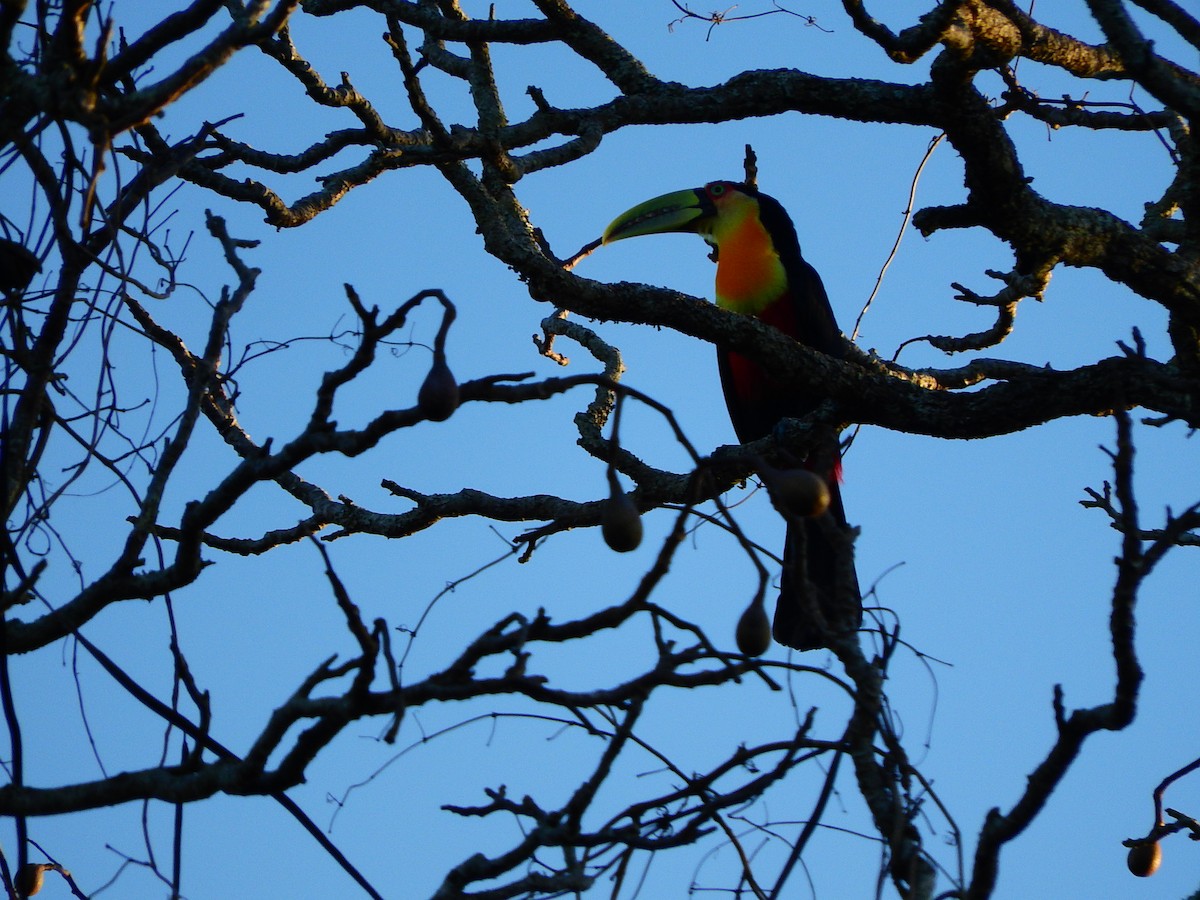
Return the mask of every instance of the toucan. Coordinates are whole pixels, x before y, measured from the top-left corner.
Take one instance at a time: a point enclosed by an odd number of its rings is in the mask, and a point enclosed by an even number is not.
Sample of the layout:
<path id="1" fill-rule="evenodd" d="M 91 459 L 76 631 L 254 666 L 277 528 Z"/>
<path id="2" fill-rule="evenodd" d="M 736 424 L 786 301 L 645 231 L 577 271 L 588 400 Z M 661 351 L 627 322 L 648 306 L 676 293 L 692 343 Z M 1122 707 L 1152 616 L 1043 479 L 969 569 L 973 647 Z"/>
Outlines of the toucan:
<path id="1" fill-rule="evenodd" d="M 665 194 L 635 206 L 616 218 L 603 233 L 603 244 L 635 236 L 672 232 L 698 233 L 713 247 L 717 264 L 715 297 L 718 307 L 757 318 L 799 342 L 838 359 L 844 355 L 843 340 L 822 281 L 814 268 L 803 258 L 793 222 L 779 202 L 748 184 L 717 180 L 702 187 Z M 840 491 L 841 461 L 836 438 L 831 436 L 830 445 L 811 452 L 802 464 L 825 480 L 831 497 L 827 512 L 818 517 L 789 517 L 779 595 L 772 630 L 776 641 L 802 651 L 828 646 L 828 634 L 861 626 L 861 595 L 852 564 L 839 567 L 839 554 L 850 553 L 850 542 L 841 538 L 847 524 Z M 806 417 L 825 399 L 818 389 L 781 381 L 766 372 L 753 357 L 718 346 L 719 372 L 728 411 L 738 440 L 745 443 L 773 434 L 781 419 Z"/>

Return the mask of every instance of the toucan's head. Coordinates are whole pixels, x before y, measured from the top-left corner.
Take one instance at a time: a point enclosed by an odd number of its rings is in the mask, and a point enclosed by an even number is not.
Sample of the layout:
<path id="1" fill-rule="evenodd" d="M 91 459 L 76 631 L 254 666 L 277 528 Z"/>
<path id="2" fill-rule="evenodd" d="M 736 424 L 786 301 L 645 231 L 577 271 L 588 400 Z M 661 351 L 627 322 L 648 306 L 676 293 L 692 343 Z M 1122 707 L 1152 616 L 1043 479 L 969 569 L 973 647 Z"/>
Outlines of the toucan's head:
<path id="1" fill-rule="evenodd" d="M 690 232 L 699 234 L 714 248 L 713 259 L 718 262 L 716 277 L 716 303 L 725 308 L 758 316 L 787 290 L 789 271 L 800 273 L 803 263 L 793 224 L 779 203 L 751 186 L 727 181 L 717 181 L 700 188 L 670 193 L 639 204 L 614 220 L 605 231 L 602 240 L 606 244 L 628 237 L 667 232 Z"/>
<path id="2" fill-rule="evenodd" d="M 639 235 L 675 232 L 697 233 L 713 244 L 719 244 L 725 236 L 735 230 L 750 217 L 759 217 L 760 195 L 752 186 L 725 181 L 716 181 L 699 188 L 668 193 L 637 205 L 616 218 L 605 230 L 602 240 L 604 244 Z"/>

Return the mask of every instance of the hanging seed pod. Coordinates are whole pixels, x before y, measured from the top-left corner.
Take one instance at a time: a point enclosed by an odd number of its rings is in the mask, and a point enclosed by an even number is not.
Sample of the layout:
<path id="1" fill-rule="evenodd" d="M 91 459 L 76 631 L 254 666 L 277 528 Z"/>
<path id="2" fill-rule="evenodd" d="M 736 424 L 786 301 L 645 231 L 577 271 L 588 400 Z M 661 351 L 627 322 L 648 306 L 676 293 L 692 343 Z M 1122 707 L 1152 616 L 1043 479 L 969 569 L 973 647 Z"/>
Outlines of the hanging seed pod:
<path id="1" fill-rule="evenodd" d="M 41 268 L 41 264 L 37 256 L 21 244 L 5 238 L 0 238 L 0 291 L 24 291 Z"/>
<path id="2" fill-rule="evenodd" d="M 610 470 L 608 476 L 610 487 L 610 495 L 604 504 L 601 514 L 601 531 L 607 545 L 616 552 L 629 552 L 639 547 L 643 533 L 643 527 L 638 509 L 631 497 L 622 490 L 614 473 Z"/>
<path id="3" fill-rule="evenodd" d="M 771 643 L 771 627 L 761 596 L 756 596 L 739 619 L 735 634 L 739 651 L 748 656 L 759 656 L 766 652 Z"/>
<path id="4" fill-rule="evenodd" d="M 452 415 L 459 405 L 459 390 L 458 385 L 446 362 L 444 354 L 435 353 L 432 366 L 418 393 L 417 405 L 420 412 L 431 421 L 444 421 Z"/>
<path id="5" fill-rule="evenodd" d="M 1127 858 L 1127 867 L 1132 874 L 1139 877 L 1149 877 L 1157 871 L 1161 863 L 1162 855 L 1161 847 L 1159 841 L 1150 841 L 1136 844 L 1130 848 Z"/>
<path id="6" fill-rule="evenodd" d="M 759 474 L 768 491 L 773 504 L 783 516 L 812 517 L 820 516 L 828 509 L 831 499 L 829 487 L 825 480 L 815 473 L 803 468 L 777 469 L 764 462 L 759 464 Z"/>
<path id="7" fill-rule="evenodd" d="M 53 866 L 39 863 L 27 863 L 20 870 L 15 880 L 15 886 L 19 895 L 25 897 L 30 897 L 38 893 L 44 885 L 44 872 Z"/>

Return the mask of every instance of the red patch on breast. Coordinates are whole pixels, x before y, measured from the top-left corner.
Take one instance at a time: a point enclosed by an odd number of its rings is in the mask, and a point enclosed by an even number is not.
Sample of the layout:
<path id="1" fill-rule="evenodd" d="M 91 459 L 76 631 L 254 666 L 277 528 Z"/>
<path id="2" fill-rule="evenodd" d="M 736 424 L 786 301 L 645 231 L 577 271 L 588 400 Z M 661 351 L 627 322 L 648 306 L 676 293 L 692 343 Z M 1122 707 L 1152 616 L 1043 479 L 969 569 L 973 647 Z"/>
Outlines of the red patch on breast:
<path id="1" fill-rule="evenodd" d="M 782 418 L 801 418 L 817 407 L 821 398 L 802 388 L 790 387 L 767 373 L 756 361 L 740 353 L 720 351 L 722 358 L 722 378 L 727 406 L 739 440 L 746 442 L 768 436 Z M 763 309 L 757 318 L 796 340 L 803 341 L 805 336 L 799 333 L 799 322 L 791 295 L 785 293 Z M 841 459 L 835 463 L 831 480 L 841 481 Z"/>

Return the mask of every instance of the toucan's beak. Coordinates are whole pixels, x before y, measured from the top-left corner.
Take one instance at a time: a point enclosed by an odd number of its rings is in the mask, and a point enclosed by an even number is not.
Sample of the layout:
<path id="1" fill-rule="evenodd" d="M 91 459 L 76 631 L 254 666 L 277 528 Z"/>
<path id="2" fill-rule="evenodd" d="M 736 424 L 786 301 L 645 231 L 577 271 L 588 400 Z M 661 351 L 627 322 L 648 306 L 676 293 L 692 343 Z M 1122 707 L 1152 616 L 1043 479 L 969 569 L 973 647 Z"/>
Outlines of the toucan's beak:
<path id="1" fill-rule="evenodd" d="M 703 223 L 716 214 L 715 206 L 702 189 L 689 189 L 663 195 L 639 204 L 617 217 L 606 229 L 601 240 L 605 244 L 635 236 L 672 232 L 698 232 L 702 230 Z"/>

